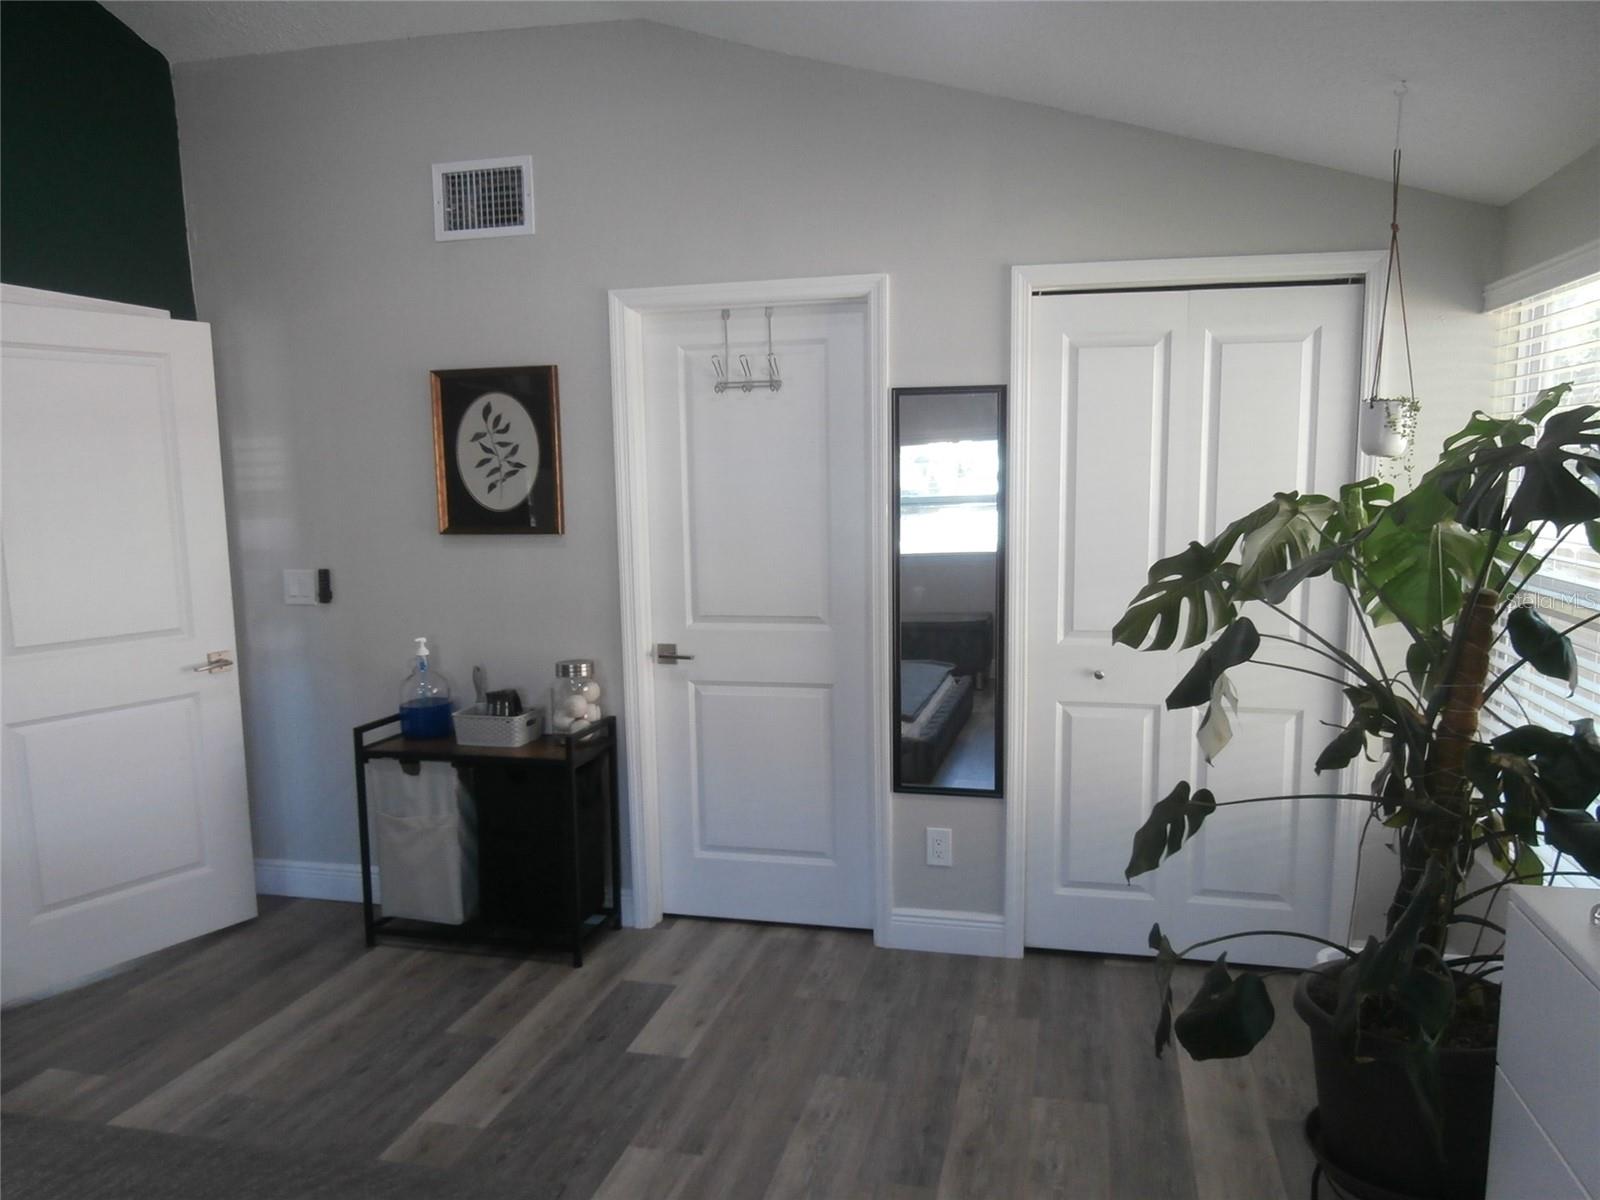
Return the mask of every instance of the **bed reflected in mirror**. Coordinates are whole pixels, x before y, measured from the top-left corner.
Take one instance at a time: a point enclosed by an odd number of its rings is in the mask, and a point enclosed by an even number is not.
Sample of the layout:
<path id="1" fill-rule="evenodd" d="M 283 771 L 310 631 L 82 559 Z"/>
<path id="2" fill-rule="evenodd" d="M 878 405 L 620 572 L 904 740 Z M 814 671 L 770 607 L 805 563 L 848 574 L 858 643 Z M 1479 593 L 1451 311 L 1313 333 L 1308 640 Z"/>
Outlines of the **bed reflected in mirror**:
<path id="1" fill-rule="evenodd" d="M 1003 738 L 1004 580 L 1004 386 L 899 389 L 893 389 L 896 670 L 895 674 L 896 736 L 894 779 L 896 791 L 999 795 Z"/>

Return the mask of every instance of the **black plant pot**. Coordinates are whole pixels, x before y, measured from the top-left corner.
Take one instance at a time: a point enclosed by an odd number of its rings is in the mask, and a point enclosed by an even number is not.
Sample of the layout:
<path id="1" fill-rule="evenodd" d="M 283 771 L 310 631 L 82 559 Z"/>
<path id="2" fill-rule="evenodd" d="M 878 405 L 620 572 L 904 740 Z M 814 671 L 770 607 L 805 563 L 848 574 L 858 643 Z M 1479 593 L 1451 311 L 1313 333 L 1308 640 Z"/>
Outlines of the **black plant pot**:
<path id="1" fill-rule="evenodd" d="M 1371 1037 L 1362 1039 L 1359 1063 L 1334 1031 L 1333 1016 L 1311 998 L 1310 985 L 1319 972 L 1335 973 L 1342 963 L 1303 974 L 1294 993 L 1294 1007 L 1310 1029 L 1317 1091 L 1317 1153 L 1346 1191 L 1363 1200 L 1393 1200 L 1396 1196 L 1424 1200 L 1482 1200 L 1485 1194 L 1495 1067 L 1495 1049 L 1442 1048 L 1439 1061 L 1443 1098 L 1443 1157 L 1436 1158 L 1428 1126 L 1402 1062 L 1400 1045 Z"/>

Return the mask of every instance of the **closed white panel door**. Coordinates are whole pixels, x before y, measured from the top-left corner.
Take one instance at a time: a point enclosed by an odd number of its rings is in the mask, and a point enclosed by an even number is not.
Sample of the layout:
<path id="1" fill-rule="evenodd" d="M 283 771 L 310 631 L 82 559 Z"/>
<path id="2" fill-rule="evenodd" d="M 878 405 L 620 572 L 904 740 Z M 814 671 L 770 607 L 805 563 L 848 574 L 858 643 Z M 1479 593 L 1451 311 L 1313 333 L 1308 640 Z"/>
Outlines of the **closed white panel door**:
<path id="1" fill-rule="evenodd" d="M 717 392 L 712 356 L 724 353 L 718 311 L 648 316 L 644 333 L 650 521 L 651 628 L 688 660 L 654 660 L 664 909 L 674 913 L 860 927 L 871 925 L 871 741 L 868 655 L 869 401 L 865 307 L 859 305 L 778 308 L 773 320 L 783 388 Z M 766 324 L 760 310 L 733 314 L 729 334 L 736 378 L 742 354 L 765 376 Z"/>
<path id="2" fill-rule="evenodd" d="M 197 323 L 8 304 L 0 308 L 3 481 L 0 618 L 3 623 L 3 992 L 6 1000 L 46 993 L 145 953 L 251 917 L 255 906 L 237 677 L 231 669 L 196 671 L 213 651 L 233 660 L 235 646 L 209 328 Z"/>
<path id="3" fill-rule="evenodd" d="M 1110 632 L 1155 560 L 1202 541 L 1282 490 L 1333 493 L 1352 478 L 1363 292 L 1356 284 L 1037 297 L 1033 302 L 1028 427 L 1026 786 L 1028 821 L 1026 941 L 1032 946 L 1141 954 L 1156 920 L 1178 945 L 1255 926 L 1328 934 L 1334 801 L 1249 805 L 1219 810 L 1196 839 L 1156 872 L 1124 881 L 1132 836 L 1154 804 L 1182 779 L 1213 790 L 1219 799 L 1333 790 L 1311 768 L 1343 700 L 1333 683 L 1247 665 L 1231 673 L 1241 698 L 1233 740 L 1208 767 L 1193 738 L 1201 709 L 1167 712 L 1163 700 L 1199 652 L 1140 652 L 1112 644 Z M 1343 599 L 1330 583 L 1296 597 L 1297 615 L 1337 642 L 1344 636 Z M 1231 949 L 1238 961 L 1305 964 L 1313 955 L 1293 939 L 1262 939 Z M 1266 610 L 1250 614 L 1263 633 L 1304 636 Z M 1268 642 L 1259 657 L 1307 665 L 1294 647 Z"/>

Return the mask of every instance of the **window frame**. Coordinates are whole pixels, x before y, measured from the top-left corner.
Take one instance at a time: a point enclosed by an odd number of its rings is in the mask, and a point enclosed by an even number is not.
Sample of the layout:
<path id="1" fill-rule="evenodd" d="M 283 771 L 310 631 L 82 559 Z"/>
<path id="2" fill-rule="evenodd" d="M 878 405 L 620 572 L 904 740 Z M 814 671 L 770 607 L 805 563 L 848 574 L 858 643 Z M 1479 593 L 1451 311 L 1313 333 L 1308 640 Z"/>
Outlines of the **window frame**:
<path id="1" fill-rule="evenodd" d="M 895 502 L 894 549 L 897 555 L 925 556 L 935 554 L 962 554 L 999 553 L 1004 539 L 1001 523 L 1003 511 L 1002 496 L 1004 473 L 1004 445 L 1003 430 L 997 430 L 996 438 L 948 439 L 904 445 L 895 442 L 894 487 L 892 495 Z M 993 492 L 955 493 L 921 496 L 905 496 L 899 484 L 903 472 L 901 457 L 904 451 L 916 446 L 952 443 L 957 444 L 961 441 L 994 443 L 996 456 L 996 484 Z M 908 513 L 925 514 L 945 509 L 981 507 L 992 510 L 995 516 L 994 545 L 976 549 L 960 549 L 906 550 L 903 543 L 903 524 Z M 939 389 L 896 389 L 897 396 L 900 391 L 914 391 L 918 394 L 928 394 Z M 952 394 L 963 394 L 967 389 L 951 389 Z"/>

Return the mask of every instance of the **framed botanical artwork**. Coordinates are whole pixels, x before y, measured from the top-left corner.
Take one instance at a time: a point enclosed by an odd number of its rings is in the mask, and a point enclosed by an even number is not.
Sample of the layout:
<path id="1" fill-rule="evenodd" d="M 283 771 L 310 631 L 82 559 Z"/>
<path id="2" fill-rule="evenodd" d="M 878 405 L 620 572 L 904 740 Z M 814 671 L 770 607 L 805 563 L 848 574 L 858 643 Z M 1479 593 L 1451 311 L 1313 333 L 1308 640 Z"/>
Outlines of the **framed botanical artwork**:
<path id="1" fill-rule="evenodd" d="M 432 402 L 439 531 L 446 534 L 562 534 L 563 528 L 559 410 L 555 365 L 431 371 Z"/>

